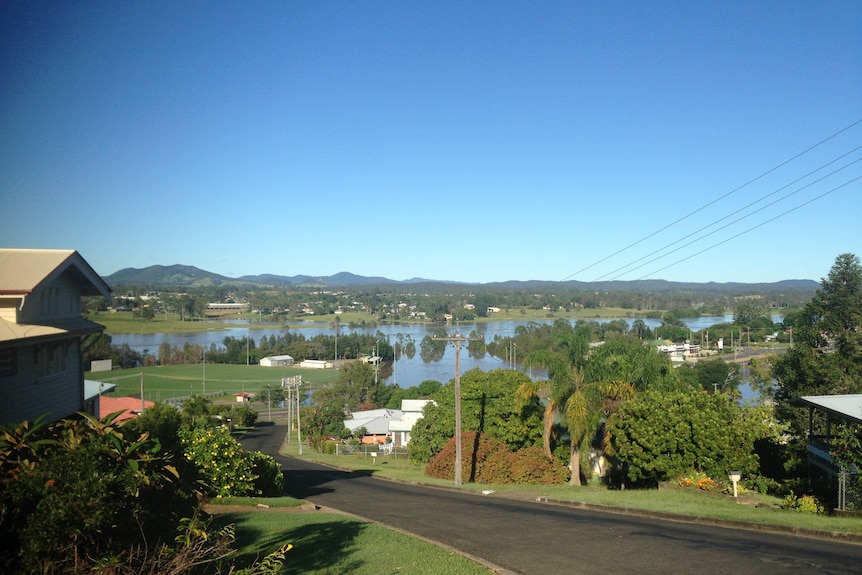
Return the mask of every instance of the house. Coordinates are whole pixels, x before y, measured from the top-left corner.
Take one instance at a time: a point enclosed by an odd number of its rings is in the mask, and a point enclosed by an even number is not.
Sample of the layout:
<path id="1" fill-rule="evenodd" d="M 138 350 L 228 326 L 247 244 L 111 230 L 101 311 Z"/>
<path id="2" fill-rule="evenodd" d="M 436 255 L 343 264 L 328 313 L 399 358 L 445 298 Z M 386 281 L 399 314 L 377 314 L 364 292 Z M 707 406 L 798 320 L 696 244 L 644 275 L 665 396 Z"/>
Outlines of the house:
<path id="1" fill-rule="evenodd" d="M 101 397 L 105 394 L 113 392 L 116 388 L 116 384 L 112 383 L 90 380 L 84 380 L 84 387 L 85 391 L 84 393 L 85 407 L 84 412 L 92 414 L 96 414 L 100 413 L 100 403 Z"/>
<path id="2" fill-rule="evenodd" d="M 404 415 L 400 410 L 388 409 L 376 409 L 374 410 L 359 411 L 351 413 L 351 418 L 344 420 L 344 425 L 351 433 L 355 433 L 359 429 L 365 428 L 364 436 L 359 440 L 364 444 L 385 444 L 389 433 L 389 423 L 394 420 L 399 420 Z"/>
<path id="3" fill-rule="evenodd" d="M 791 400 L 791 405 L 809 409 L 809 425 L 807 450 L 809 466 L 818 468 L 831 478 L 838 478 L 838 509 L 846 509 L 847 482 L 849 478 L 842 471 L 831 455 L 832 443 L 832 426 L 840 424 L 862 425 L 862 394 L 803 396 Z M 858 475 L 859 471 L 851 468 L 850 472 Z"/>
<path id="4" fill-rule="evenodd" d="M 667 354 L 672 361 L 677 362 L 683 362 L 688 357 L 695 357 L 701 350 L 701 345 L 686 343 L 680 344 L 666 343 L 657 345 L 658 351 Z"/>
<path id="5" fill-rule="evenodd" d="M 111 301 L 111 288 L 75 250 L 0 249 L 0 391 L 4 400 L 0 403 L 0 422 L 13 423 L 45 415 L 50 422 L 86 410 L 83 356 L 83 347 L 87 341 L 101 333 L 104 327 L 82 317 L 81 298 L 85 296 L 102 296 Z"/>
<path id="6" fill-rule="evenodd" d="M 424 399 L 411 399 L 407 400 L 402 400 L 401 407 L 402 416 L 398 420 L 389 420 L 389 432 L 395 446 L 400 447 L 408 445 L 410 441 L 410 434 L 417 421 L 423 417 L 423 411 L 426 405 L 434 400 Z"/>
<path id="7" fill-rule="evenodd" d="M 250 402 L 252 398 L 252 394 L 245 392 L 235 393 L 236 403 L 246 403 Z"/>
<path id="8" fill-rule="evenodd" d="M 133 397 L 120 397 L 102 396 L 99 401 L 100 405 L 98 417 L 101 418 L 116 412 L 121 412 L 113 422 L 121 422 L 136 418 L 146 409 L 155 406 L 154 401 L 143 401 L 139 398 Z"/>
<path id="9" fill-rule="evenodd" d="M 263 358 L 259 360 L 259 366 L 271 367 L 288 366 L 294 364 L 294 358 L 289 355 L 279 355 L 277 356 L 268 356 Z"/>

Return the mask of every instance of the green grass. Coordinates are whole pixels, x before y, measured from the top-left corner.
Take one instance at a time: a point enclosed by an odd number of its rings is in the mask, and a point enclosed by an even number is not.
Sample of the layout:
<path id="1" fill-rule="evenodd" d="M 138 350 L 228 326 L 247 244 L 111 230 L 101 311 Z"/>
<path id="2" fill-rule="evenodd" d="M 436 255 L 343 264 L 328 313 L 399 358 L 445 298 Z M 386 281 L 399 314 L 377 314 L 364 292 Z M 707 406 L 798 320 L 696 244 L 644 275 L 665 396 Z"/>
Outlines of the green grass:
<path id="1" fill-rule="evenodd" d="M 666 486 L 660 489 L 631 489 L 622 491 L 594 485 L 577 487 L 568 485 L 526 486 L 472 484 L 467 483 L 458 488 L 471 491 L 494 490 L 496 495 L 534 500 L 540 497 L 561 501 L 644 511 L 667 513 L 718 520 L 736 521 L 789 529 L 805 529 L 857 535 L 862 535 L 862 518 L 820 515 L 780 509 L 781 499 L 751 492 L 742 493 L 736 500 L 732 496 L 688 488 Z M 377 476 L 409 482 L 456 488 L 452 481 L 444 481 L 425 476 L 422 467 L 411 464 L 405 457 L 379 456 L 376 462 L 367 455 L 338 456 L 320 454 L 304 446 L 303 458 Z M 296 443 L 284 446 L 281 452 L 291 455 L 298 455 Z"/>
<path id="2" fill-rule="evenodd" d="M 199 394 L 203 393 L 203 366 L 199 364 L 162 366 L 100 372 L 89 372 L 85 374 L 86 379 L 117 384 L 117 390 L 111 394 L 117 397 L 134 395 L 139 396 L 141 389 L 141 374 L 144 373 L 144 399 L 155 401 L 166 401 L 172 398 Z M 206 394 L 219 393 L 229 396 L 244 391 L 254 393 L 266 385 L 275 386 L 281 384 L 281 378 L 302 375 L 303 391 L 309 391 L 317 386 L 337 379 L 339 373 L 334 370 L 322 370 L 280 367 L 272 368 L 268 367 L 239 365 L 213 364 L 207 363 L 206 368 Z"/>
<path id="3" fill-rule="evenodd" d="M 441 573 L 456 575 L 487 575 L 490 570 L 460 555 L 413 537 L 380 526 L 337 514 L 315 511 L 252 510 L 245 512 L 232 512 L 219 515 L 218 523 L 235 525 L 238 547 L 237 564 L 245 565 L 274 551 L 286 543 L 294 546 L 287 555 L 281 574 L 323 575 L 349 573 L 356 575 L 376 575 L 384 573 L 414 574 Z"/>

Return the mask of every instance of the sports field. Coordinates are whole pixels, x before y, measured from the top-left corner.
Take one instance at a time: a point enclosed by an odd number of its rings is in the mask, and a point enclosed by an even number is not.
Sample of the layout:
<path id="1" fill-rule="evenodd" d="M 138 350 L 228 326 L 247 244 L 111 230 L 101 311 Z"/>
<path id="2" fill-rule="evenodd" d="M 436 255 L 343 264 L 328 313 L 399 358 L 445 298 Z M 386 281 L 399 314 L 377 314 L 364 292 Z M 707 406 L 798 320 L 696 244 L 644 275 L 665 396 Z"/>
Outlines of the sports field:
<path id="1" fill-rule="evenodd" d="M 209 397 L 230 396 L 242 392 L 254 393 L 266 386 L 280 386 L 282 378 L 301 376 L 303 392 L 311 391 L 318 386 L 336 380 L 339 372 L 333 369 L 322 370 L 294 368 L 212 364 L 204 364 L 164 366 L 85 373 L 85 379 L 115 384 L 118 388 L 111 394 L 116 397 L 131 396 L 140 397 L 142 387 L 145 400 L 160 401 L 182 400 L 192 395 L 205 394 Z"/>

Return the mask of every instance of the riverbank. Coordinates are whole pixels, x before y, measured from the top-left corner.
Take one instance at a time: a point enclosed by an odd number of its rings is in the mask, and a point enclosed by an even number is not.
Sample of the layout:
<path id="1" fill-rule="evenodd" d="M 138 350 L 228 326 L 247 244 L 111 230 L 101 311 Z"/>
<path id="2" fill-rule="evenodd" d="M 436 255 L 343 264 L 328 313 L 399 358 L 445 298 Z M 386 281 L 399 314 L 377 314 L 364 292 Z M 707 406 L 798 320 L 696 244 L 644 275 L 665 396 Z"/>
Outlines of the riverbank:
<path id="1" fill-rule="evenodd" d="M 178 314 L 159 314 L 152 319 L 136 318 L 132 312 L 99 312 L 89 315 L 88 319 L 105 326 L 108 335 L 118 334 L 195 333 L 213 331 L 223 331 L 240 325 L 250 330 L 271 329 L 278 326 L 298 330 L 322 324 L 339 324 L 341 330 L 372 327 L 379 325 L 394 325 L 451 326 L 481 324 L 505 321 L 527 322 L 534 321 L 546 322 L 561 319 L 571 321 L 586 320 L 624 319 L 628 321 L 652 318 L 664 313 L 660 310 L 652 310 L 649 314 L 621 308 L 604 308 L 550 311 L 525 308 L 514 308 L 509 310 L 503 309 L 486 317 L 478 317 L 468 322 L 451 322 L 443 323 L 419 320 L 407 321 L 394 321 L 380 320 L 368 314 L 352 313 L 284 318 L 271 317 L 267 320 L 252 314 L 232 314 L 192 320 L 182 320 Z"/>

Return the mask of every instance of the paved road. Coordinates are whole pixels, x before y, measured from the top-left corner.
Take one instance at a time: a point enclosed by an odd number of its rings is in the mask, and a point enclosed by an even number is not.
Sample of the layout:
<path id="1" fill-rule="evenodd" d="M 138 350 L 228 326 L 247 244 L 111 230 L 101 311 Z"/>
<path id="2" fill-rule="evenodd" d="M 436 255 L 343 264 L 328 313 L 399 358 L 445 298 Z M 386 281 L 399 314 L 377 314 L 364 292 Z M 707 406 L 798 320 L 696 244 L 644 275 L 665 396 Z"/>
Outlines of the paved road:
<path id="1" fill-rule="evenodd" d="M 623 574 L 724 573 L 736 575 L 782 573 L 805 573 L 854 574 L 862 571 L 862 545 L 623 515 L 576 509 L 505 498 L 392 482 L 277 455 L 286 429 L 280 425 L 261 425 L 242 442 L 248 448 L 274 455 L 285 469 L 286 491 L 292 496 L 378 522 L 429 539 L 500 568 L 500 572 L 533 575 L 595 573 Z"/>

